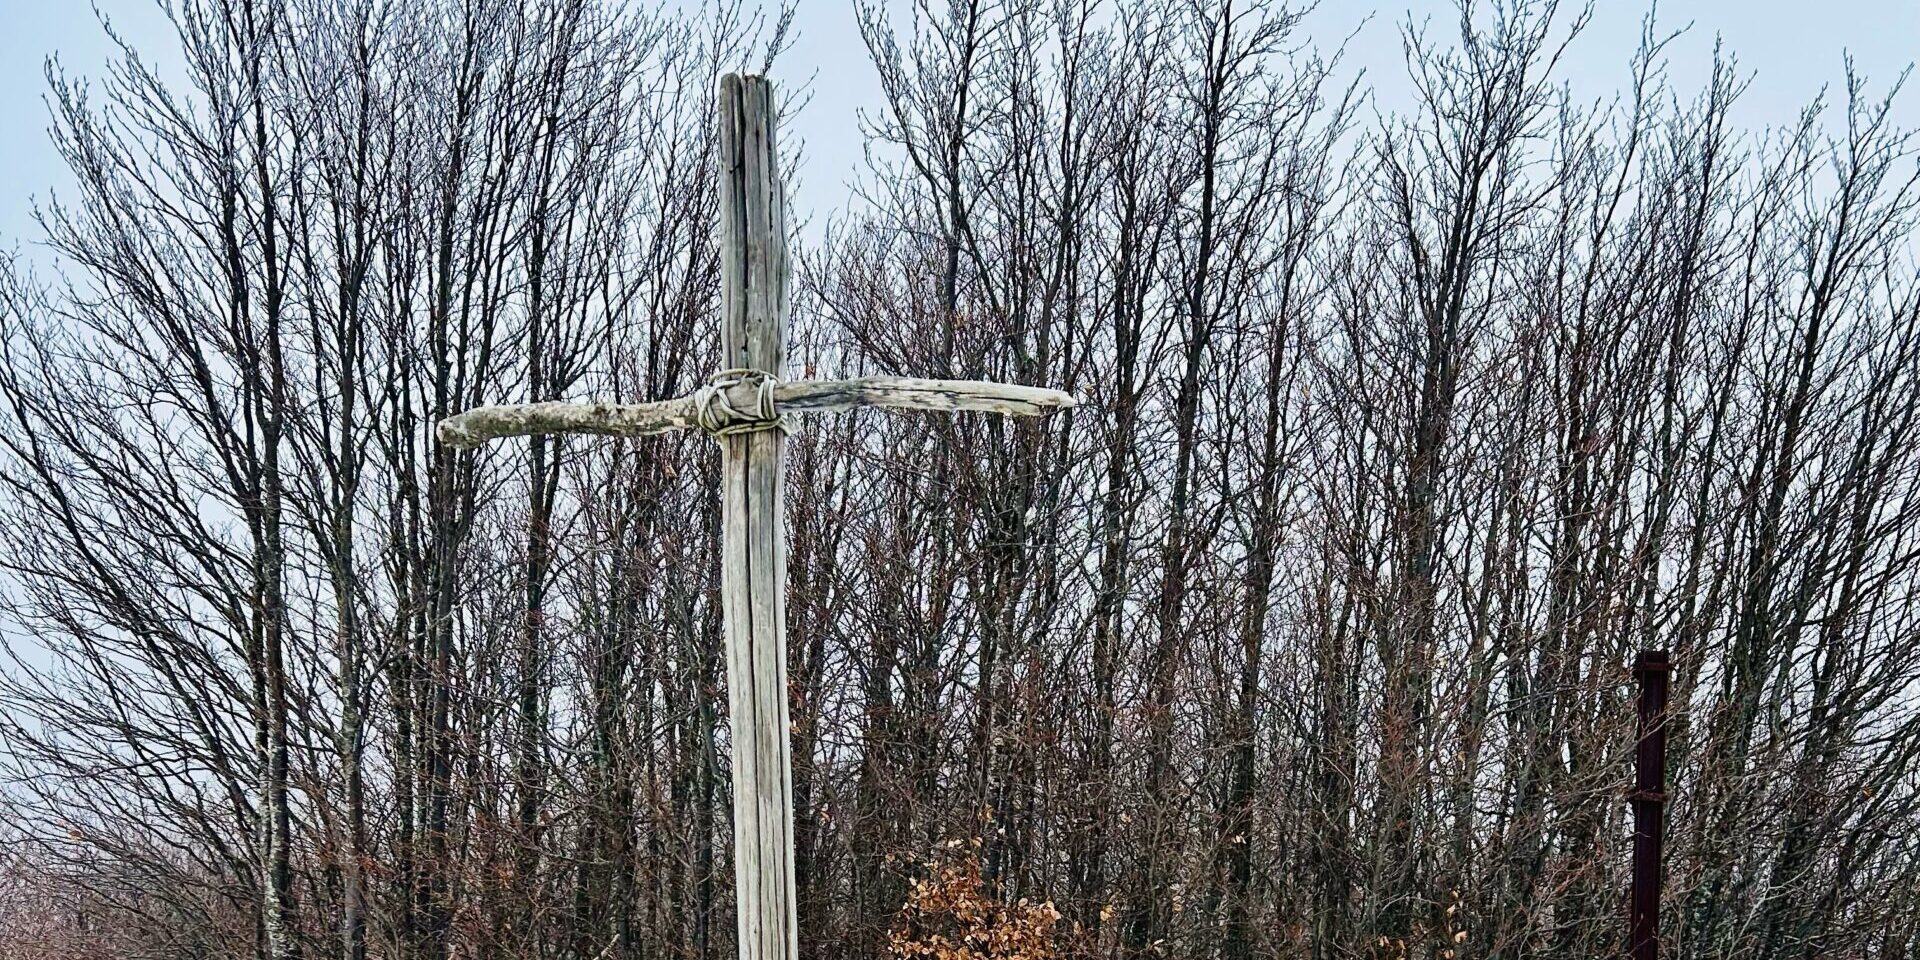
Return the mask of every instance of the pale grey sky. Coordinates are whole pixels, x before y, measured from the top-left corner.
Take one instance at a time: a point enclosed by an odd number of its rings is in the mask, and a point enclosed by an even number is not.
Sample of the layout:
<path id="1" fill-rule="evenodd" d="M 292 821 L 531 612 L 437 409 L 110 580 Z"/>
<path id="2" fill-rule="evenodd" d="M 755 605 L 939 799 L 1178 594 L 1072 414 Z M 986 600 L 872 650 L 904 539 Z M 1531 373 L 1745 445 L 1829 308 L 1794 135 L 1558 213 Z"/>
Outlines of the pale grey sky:
<path id="1" fill-rule="evenodd" d="M 1736 120 L 1746 130 L 1786 123 L 1825 86 L 1838 91 L 1847 54 L 1877 91 L 1885 88 L 1920 55 L 1920 0 L 1664 0 L 1657 9 L 1660 27 L 1687 31 L 1667 49 L 1670 81 L 1679 92 L 1695 91 L 1706 76 L 1717 37 L 1752 77 L 1752 85 L 1736 108 Z M 153 0 L 0 0 L 0 250 L 19 249 L 33 257 L 39 233 L 30 216 L 33 204 L 69 182 L 46 137 L 44 60 L 56 54 L 71 74 L 96 77 L 114 52 L 95 10 L 149 59 L 164 64 L 173 59 L 170 27 Z M 819 220 L 844 206 L 863 159 L 858 116 L 876 106 L 877 86 L 857 30 L 852 0 L 799 0 L 796 45 L 776 67 L 778 82 L 809 85 L 813 96 L 803 111 L 787 120 L 785 137 L 805 140 L 805 159 L 793 193 L 797 208 Z M 1401 61 L 1399 27 L 1409 19 L 1428 20 L 1436 38 L 1452 30 L 1452 0 L 1401 0 L 1397 2 L 1323 0 L 1307 22 L 1311 42 L 1328 51 L 1346 41 L 1345 74 L 1365 69 L 1380 110 L 1393 111 L 1403 103 L 1409 86 Z M 1648 5 L 1642 0 L 1596 0 L 1593 23 L 1571 48 L 1560 75 L 1583 98 L 1605 98 L 1622 87 Z M 1920 129 L 1920 83 L 1899 98 L 1900 125 Z M 908 16 L 909 0 L 888 0 L 898 16 Z M 670 0 L 691 7 L 700 0 Z"/>

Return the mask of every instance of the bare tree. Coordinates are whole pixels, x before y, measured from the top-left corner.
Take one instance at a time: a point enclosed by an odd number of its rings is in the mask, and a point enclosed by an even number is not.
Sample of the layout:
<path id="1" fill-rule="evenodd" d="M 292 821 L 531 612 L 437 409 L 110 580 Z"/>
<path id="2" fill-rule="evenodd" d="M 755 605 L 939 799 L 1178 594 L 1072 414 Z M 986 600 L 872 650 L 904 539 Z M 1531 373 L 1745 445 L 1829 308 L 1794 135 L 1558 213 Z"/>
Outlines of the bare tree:
<path id="1" fill-rule="evenodd" d="M 846 420 L 804 424 L 792 440 L 790 686 L 802 952 L 811 957 L 911 952 L 957 929 L 1040 954 L 1208 959 L 1608 955 L 1621 939 L 1633 652 L 1673 650 L 1669 947 L 1684 958 L 1909 957 L 1920 947 L 1920 721 L 1915 720 L 1920 373 L 1915 141 L 1888 109 L 1901 84 L 1859 78 L 1765 133 L 1732 123 L 1745 75 L 1726 54 L 1697 91 L 1666 76 L 1669 34 L 1650 18 L 1618 95 L 1572 89 L 1557 62 L 1586 12 L 1513 0 L 1402 28 L 1413 106 L 1386 113 L 1299 9 L 1266 0 L 987 1 L 855 7 L 882 93 L 858 197 L 822 231 L 799 234 L 793 363 L 814 376 L 875 370 L 1071 385 L 1087 406 L 1046 422 Z M 678 396 L 708 373 L 717 280 L 709 87 L 723 69 L 763 69 L 789 40 L 786 12 L 636 10 L 610 2 L 200 0 L 171 7 L 184 72 L 163 76 L 130 47 L 93 83 L 51 73 L 54 138 L 76 184 L 41 212 L 46 265 L 0 264 L 0 564 L 6 569 L 0 944 L 96 957 L 714 958 L 734 949 L 712 450 L 696 438 L 524 444 L 460 453 L 431 442 L 434 418 L 480 402 Z"/>

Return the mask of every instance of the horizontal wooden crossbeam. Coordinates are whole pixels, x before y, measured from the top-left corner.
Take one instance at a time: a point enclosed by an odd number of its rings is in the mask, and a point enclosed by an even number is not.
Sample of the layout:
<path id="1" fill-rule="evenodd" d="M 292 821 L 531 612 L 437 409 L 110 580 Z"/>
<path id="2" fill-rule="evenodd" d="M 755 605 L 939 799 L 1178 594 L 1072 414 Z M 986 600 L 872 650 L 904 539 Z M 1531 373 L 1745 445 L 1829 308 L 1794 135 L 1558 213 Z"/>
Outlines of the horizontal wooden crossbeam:
<path id="1" fill-rule="evenodd" d="M 868 407 L 898 410 L 965 411 L 1031 416 L 1078 405 L 1073 395 L 1054 389 L 987 382 L 884 376 L 872 376 L 848 379 L 777 382 L 771 390 L 778 413 L 832 413 Z M 483 406 L 443 419 L 435 429 L 440 442 L 454 447 L 471 447 L 496 439 L 561 432 L 619 436 L 644 436 L 682 429 L 700 429 L 700 395 L 696 394 L 664 401 L 631 404 L 560 402 Z M 729 399 L 743 407 L 753 400 L 751 385 L 730 388 Z"/>

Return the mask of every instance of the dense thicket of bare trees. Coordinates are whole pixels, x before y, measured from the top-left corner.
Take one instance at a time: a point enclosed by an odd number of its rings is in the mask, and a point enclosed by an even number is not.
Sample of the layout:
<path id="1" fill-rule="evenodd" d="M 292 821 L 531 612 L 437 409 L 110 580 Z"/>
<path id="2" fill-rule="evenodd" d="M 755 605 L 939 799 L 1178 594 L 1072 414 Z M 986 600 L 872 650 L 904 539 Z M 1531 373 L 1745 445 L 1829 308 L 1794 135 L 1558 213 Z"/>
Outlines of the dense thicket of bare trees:
<path id="1" fill-rule="evenodd" d="M 1916 957 L 1920 940 L 1920 300 L 1916 140 L 1887 119 L 1888 86 L 1855 83 L 1768 132 L 1729 124 L 1742 73 L 1723 63 L 1703 90 L 1671 88 L 1651 29 L 1617 98 L 1565 88 L 1556 61 L 1580 17 L 1518 0 L 1405 34 L 1416 107 L 1382 115 L 1277 2 L 961 0 L 862 18 L 884 94 L 865 197 L 804 252 L 794 372 L 980 377 L 1071 387 L 1088 406 L 1044 422 L 857 417 L 806 424 L 792 447 L 790 665 L 803 955 L 874 956 L 930 857 L 973 856 L 998 897 L 1055 903 L 1061 952 L 1133 958 L 1606 956 L 1622 940 L 1632 652 L 1675 651 L 1669 943 L 1680 958 Z M 0 565 L 6 569 L 0 936 L 96 957 L 715 958 L 731 952 L 727 745 L 717 614 L 715 455 L 703 439 L 525 441 L 472 453 L 434 446 L 428 424 L 469 404 L 563 397 L 665 398 L 704 378 L 716 348 L 710 90 L 720 70 L 777 61 L 785 24 L 736 14 L 682 19 L 591 0 L 185 0 L 174 7 L 186 77 L 160 78 L 132 51 L 91 88 L 54 76 L 54 134 L 77 183 L 43 218 L 56 269 L 0 273 Z"/>

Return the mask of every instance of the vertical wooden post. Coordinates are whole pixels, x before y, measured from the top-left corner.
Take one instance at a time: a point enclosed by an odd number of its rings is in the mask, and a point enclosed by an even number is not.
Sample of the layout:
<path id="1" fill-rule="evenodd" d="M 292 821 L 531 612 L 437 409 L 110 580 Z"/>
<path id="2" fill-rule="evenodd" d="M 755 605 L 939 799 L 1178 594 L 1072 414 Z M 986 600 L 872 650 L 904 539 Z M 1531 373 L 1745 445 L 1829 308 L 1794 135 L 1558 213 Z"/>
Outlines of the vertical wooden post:
<path id="1" fill-rule="evenodd" d="M 744 960 L 795 960 L 797 948 L 784 599 L 786 569 L 783 503 L 784 433 L 771 429 L 723 436 L 723 602 L 731 719 L 738 956 Z M 721 258 L 723 303 L 721 366 L 782 373 L 787 319 L 788 263 L 784 196 L 777 163 L 773 91 L 765 77 L 726 75 L 719 92 Z"/>
<path id="2" fill-rule="evenodd" d="M 1634 788 L 1630 796 L 1634 817 L 1633 870 L 1627 955 L 1633 960 L 1657 960 L 1659 953 L 1659 920 L 1665 791 L 1665 758 L 1669 663 L 1666 651 L 1645 651 L 1635 660 L 1634 673 L 1639 685 L 1639 696 Z"/>

